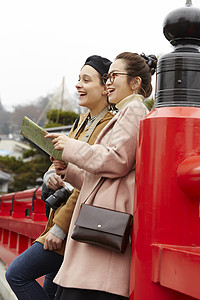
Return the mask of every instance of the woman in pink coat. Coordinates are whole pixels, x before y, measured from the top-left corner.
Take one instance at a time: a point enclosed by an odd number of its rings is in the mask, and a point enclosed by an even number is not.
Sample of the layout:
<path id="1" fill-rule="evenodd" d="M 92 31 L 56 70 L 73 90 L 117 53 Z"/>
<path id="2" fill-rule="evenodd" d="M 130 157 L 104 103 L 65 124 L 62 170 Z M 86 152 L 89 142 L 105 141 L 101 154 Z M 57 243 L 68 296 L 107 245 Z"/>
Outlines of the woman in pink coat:
<path id="1" fill-rule="evenodd" d="M 109 102 L 115 104 L 118 112 L 102 131 L 97 139 L 95 144 L 91 146 L 80 141 L 70 139 L 61 134 L 50 134 L 45 137 L 53 137 L 53 141 L 55 149 L 64 151 L 62 157 L 64 161 L 68 162 L 67 167 L 63 170 L 59 161 L 54 161 L 55 168 L 59 174 L 64 175 L 64 179 L 77 188 L 81 190 L 74 212 L 71 222 L 63 263 L 54 281 L 60 286 L 55 300 L 78 300 L 82 299 L 93 300 L 121 300 L 129 297 L 129 282 L 131 251 L 131 244 L 129 244 L 124 254 L 112 251 L 105 248 L 74 241 L 71 236 L 82 203 L 87 199 L 86 203 L 133 214 L 134 194 L 134 181 L 136 154 L 137 134 L 140 121 L 148 112 L 143 102 L 144 98 L 150 96 L 152 90 L 151 83 L 151 74 L 154 72 L 156 64 L 156 58 L 153 56 L 148 57 L 129 52 L 124 52 L 117 56 L 110 68 L 109 73 L 104 76 L 108 90 Z M 106 178 L 100 187 L 100 181 L 102 177 Z"/>

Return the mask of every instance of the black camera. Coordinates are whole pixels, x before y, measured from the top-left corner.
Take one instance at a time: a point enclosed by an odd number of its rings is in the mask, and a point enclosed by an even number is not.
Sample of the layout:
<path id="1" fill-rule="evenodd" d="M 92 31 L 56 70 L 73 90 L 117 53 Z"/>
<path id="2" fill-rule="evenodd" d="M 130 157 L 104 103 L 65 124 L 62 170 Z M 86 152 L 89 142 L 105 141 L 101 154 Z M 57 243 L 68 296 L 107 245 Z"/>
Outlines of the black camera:
<path id="1" fill-rule="evenodd" d="M 47 205 L 48 205 L 54 210 L 55 210 L 60 207 L 60 205 L 64 202 L 66 202 L 68 198 L 69 198 L 71 194 L 70 190 L 66 187 L 63 187 L 57 190 L 47 198 L 46 199 L 45 201 Z"/>

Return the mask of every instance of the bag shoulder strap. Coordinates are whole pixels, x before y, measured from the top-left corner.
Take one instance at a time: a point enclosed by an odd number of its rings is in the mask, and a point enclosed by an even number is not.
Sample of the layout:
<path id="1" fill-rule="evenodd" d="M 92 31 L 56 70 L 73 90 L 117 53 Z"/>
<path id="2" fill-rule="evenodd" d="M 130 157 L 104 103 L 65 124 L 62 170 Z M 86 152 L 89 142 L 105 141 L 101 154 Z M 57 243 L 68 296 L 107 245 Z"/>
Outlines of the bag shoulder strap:
<path id="1" fill-rule="evenodd" d="M 102 185 L 106 178 L 102 177 L 97 183 L 93 189 L 87 197 L 82 203 L 83 204 L 85 204 L 88 199 L 91 195 L 93 193 L 94 193 L 94 197 L 95 197 L 98 191 Z"/>
<path id="2" fill-rule="evenodd" d="M 77 127 L 80 119 L 80 115 L 79 115 L 76 120 L 74 126 L 73 130 L 74 132 Z"/>
<path id="3" fill-rule="evenodd" d="M 85 123 L 87 119 L 87 117 L 89 113 L 83 118 L 83 119 L 78 127 L 74 137 L 76 139 L 79 133 L 85 124 Z"/>

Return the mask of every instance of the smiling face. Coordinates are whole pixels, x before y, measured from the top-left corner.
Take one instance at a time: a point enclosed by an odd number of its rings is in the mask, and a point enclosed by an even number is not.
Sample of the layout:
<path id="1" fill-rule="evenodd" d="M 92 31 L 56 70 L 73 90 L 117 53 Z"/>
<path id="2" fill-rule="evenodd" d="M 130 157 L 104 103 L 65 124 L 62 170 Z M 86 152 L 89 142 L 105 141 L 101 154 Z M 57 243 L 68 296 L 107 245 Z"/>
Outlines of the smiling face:
<path id="1" fill-rule="evenodd" d="M 127 75 L 118 75 L 120 76 L 116 76 L 114 81 L 112 84 L 109 79 L 107 80 L 106 84 L 108 92 L 109 102 L 115 104 L 119 102 L 126 97 L 132 94 L 133 92 L 132 86 L 132 82 L 129 83 L 127 79 Z M 119 72 L 127 73 L 126 68 L 124 67 L 126 67 L 125 63 L 123 59 L 116 59 L 111 65 L 109 71 L 109 73 L 114 72 L 118 73 Z"/>
<path id="2" fill-rule="evenodd" d="M 95 115 L 102 111 L 104 107 L 106 107 L 108 103 L 107 102 L 107 93 L 106 86 L 102 85 L 101 82 L 99 73 L 92 67 L 88 65 L 84 65 L 80 72 L 79 79 L 76 85 L 76 88 L 79 95 L 79 105 L 82 106 L 86 107 L 90 110 L 91 114 L 91 115 Z"/>

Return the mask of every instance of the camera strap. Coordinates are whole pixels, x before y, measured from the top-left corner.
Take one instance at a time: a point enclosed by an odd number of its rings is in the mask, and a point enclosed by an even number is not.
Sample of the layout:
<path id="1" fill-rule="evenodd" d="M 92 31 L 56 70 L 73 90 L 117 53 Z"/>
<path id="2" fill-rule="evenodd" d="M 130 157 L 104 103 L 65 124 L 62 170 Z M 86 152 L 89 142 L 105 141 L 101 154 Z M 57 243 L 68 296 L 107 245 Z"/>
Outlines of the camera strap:
<path id="1" fill-rule="evenodd" d="M 95 119 L 88 128 L 88 129 L 83 139 L 81 140 L 87 143 L 97 125 L 104 117 L 108 111 L 108 109 L 106 106 L 97 116 Z M 88 118 L 88 114 L 87 116 L 82 122 L 78 128 L 78 129 L 74 137 L 76 139 L 81 130 L 84 130 L 86 127 L 87 122 Z"/>

